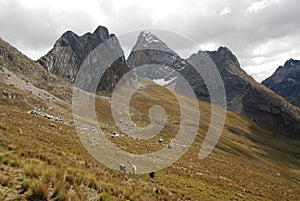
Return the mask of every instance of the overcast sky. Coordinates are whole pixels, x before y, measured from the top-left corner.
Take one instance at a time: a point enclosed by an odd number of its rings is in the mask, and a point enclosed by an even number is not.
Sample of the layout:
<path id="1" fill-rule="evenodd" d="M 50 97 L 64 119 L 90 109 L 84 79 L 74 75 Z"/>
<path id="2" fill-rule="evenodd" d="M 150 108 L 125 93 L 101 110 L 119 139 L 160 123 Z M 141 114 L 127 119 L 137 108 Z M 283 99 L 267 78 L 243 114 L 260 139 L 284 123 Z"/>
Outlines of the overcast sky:
<path id="1" fill-rule="evenodd" d="M 158 28 L 177 32 L 186 36 L 197 42 L 203 50 L 215 50 L 220 46 L 228 46 L 238 58 L 242 67 L 256 79 L 260 81 L 273 73 L 276 68 L 290 58 L 300 59 L 300 0 L 153 0 L 149 1 L 143 0 L 87 0 L 83 1 L 69 0 L 0 0 L 0 37 L 10 43 L 32 59 L 37 59 L 48 52 L 59 37 L 67 30 L 71 30 L 81 35 L 87 32 L 93 32 L 98 25 L 106 26 L 110 31 L 118 36 L 130 31 L 151 28 Z M 187 45 L 178 44 L 178 49 L 183 48 L 192 51 Z"/>

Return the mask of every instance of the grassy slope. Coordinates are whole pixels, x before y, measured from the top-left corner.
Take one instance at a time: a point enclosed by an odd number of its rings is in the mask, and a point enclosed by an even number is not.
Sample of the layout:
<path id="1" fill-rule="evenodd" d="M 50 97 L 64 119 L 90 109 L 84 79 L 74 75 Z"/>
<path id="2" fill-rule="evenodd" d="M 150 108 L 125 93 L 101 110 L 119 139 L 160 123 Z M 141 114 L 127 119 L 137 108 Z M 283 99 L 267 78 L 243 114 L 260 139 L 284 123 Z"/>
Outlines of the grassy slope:
<path id="1" fill-rule="evenodd" d="M 0 188 L 0 196 L 32 198 L 33 195 L 64 199 L 71 196 L 84 200 L 94 198 L 112 200 L 172 200 L 181 199 L 204 200 L 255 199 L 265 200 L 274 199 L 281 200 L 288 199 L 295 200 L 299 199 L 299 183 L 300 179 L 299 166 L 299 142 L 286 139 L 264 130 L 258 127 L 253 123 L 231 112 L 227 112 L 226 125 L 221 139 L 211 155 L 203 160 L 197 159 L 202 140 L 210 120 L 209 110 L 210 105 L 200 101 L 201 117 L 201 124 L 199 134 L 190 150 L 176 163 L 161 171 L 157 172 L 155 179 L 150 179 L 149 175 L 128 175 L 124 176 L 108 169 L 97 163 L 85 150 L 81 144 L 75 130 L 72 126 L 59 123 L 26 113 L 34 106 L 45 112 L 58 116 L 67 109 L 57 106 L 51 110 L 47 109 L 44 102 L 39 98 L 10 86 L 0 84 L 0 144 L 0 159 L 1 163 Z M 178 130 L 177 120 L 178 108 L 174 107 L 175 98 L 165 92 L 161 87 L 153 86 L 147 89 L 137 93 L 131 101 L 137 112 L 133 115 L 137 124 L 149 123 L 146 116 L 148 108 L 158 99 L 160 104 L 164 106 L 170 115 L 167 124 L 167 129 L 163 130 L 161 135 L 166 138 Z M 148 141 L 137 141 L 127 137 L 112 139 L 117 144 L 128 151 L 143 153 L 159 149 L 156 136 Z M 96 104 L 99 109 L 100 123 L 107 132 L 115 130 L 114 124 L 107 124 L 108 121 L 112 121 L 108 101 L 104 99 L 99 98 Z M 3 91 L 16 94 L 15 100 L 7 98 Z M 63 116 L 71 118 L 71 110 Z M 147 99 L 148 104 L 140 105 L 142 99 L 144 103 Z M 149 95 L 156 98 L 146 99 Z M 56 127 L 48 125 L 52 122 Z"/>

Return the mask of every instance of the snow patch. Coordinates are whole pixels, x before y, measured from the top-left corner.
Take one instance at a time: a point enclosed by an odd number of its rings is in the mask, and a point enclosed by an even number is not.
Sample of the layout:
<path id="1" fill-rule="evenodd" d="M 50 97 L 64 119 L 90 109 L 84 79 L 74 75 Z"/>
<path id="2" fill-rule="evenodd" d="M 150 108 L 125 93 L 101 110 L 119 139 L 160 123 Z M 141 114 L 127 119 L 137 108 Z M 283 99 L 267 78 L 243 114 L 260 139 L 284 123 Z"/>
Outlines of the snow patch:
<path id="1" fill-rule="evenodd" d="M 177 78 L 178 77 L 175 77 L 169 80 L 165 80 L 165 78 L 157 79 L 152 80 L 159 85 L 164 86 L 165 86 L 169 84 Z"/>
<path id="2" fill-rule="evenodd" d="M 153 38 L 153 35 L 149 32 L 143 32 L 143 36 L 146 42 L 147 41 L 149 43 L 159 43 L 159 40 Z"/>

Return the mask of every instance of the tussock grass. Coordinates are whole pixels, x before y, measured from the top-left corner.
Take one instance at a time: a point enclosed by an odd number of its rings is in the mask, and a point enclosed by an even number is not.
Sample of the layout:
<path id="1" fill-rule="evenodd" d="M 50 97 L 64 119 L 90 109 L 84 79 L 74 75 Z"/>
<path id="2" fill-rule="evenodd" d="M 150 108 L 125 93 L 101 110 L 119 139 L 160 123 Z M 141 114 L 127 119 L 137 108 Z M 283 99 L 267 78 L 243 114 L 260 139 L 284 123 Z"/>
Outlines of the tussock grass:
<path id="1" fill-rule="evenodd" d="M 69 200 L 76 201 L 80 201 L 80 199 L 77 194 L 74 190 L 70 189 L 67 195 L 67 199 Z"/>
<path id="2" fill-rule="evenodd" d="M 30 187 L 29 187 L 32 193 L 32 195 L 31 196 L 36 199 L 45 200 L 49 199 L 48 198 L 48 189 L 47 185 L 43 183 L 40 180 L 34 179 L 32 180 L 31 181 Z"/>
<path id="3" fill-rule="evenodd" d="M 28 191 L 30 187 L 31 181 L 32 180 L 27 178 L 23 180 L 22 183 L 22 188 L 24 192 Z"/>
<path id="4" fill-rule="evenodd" d="M 9 186 L 11 178 L 9 176 L 3 175 L 1 172 L 0 174 L 0 185 L 5 186 Z"/>
<path id="5" fill-rule="evenodd" d="M 2 86 L 0 83 L 0 164 L 2 172 L 17 175 L 9 178 L 9 185 L 16 195 L 23 190 L 22 195 L 32 198 L 55 200 L 87 200 L 91 199 L 102 200 L 234 200 L 242 199 L 249 200 L 272 200 L 276 199 L 285 200 L 299 200 L 300 165 L 299 160 L 299 142 L 286 139 L 262 129 L 255 124 L 242 117 L 231 112 L 227 112 L 226 124 L 221 138 L 217 146 L 209 156 L 203 160 L 199 160 L 198 156 L 200 148 L 210 122 L 209 104 L 200 101 L 201 116 L 199 134 L 192 146 L 183 157 L 167 168 L 156 173 L 155 179 L 150 179 L 148 175 L 123 175 L 108 169 L 95 161 L 87 152 L 82 145 L 74 127 L 57 123 L 55 128 L 49 127 L 49 120 L 28 114 L 27 110 L 32 109 L 32 105 L 56 116 L 66 111 L 66 107 L 55 105 L 56 109 L 50 111 L 47 103 L 10 86 L 3 87 L 21 95 L 15 100 L 9 100 L 1 95 Z M 148 109 L 158 100 L 168 113 L 167 124 L 159 135 L 147 140 L 134 140 L 128 137 L 123 137 L 111 139 L 116 145 L 133 153 L 148 153 L 160 149 L 157 139 L 162 137 L 167 144 L 178 130 L 179 114 L 176 100 L 159 87 L 152 87 L 136 94 L 130 105 L 133 109 L 132 119 L 138 125 L 148 125 Z M 98 99 L 96 105 L 100 125 L 104 127 L 104 132 L 118 131 L 109 111 L 109 101 Z M 20 184 L 22 189 L 15 190 Z M 70 118 L 71 114 L 64 114 Z M 153 98 L 147 101 L 148 96 Z M 8 179 L 6 175 L 2 180 Z M 141 101 L 148 104 L 140 104 Z M 191 126 L 195 123 L 191 121 Z M 5 114 L 3 118 L 1 114 Z"/>
<path id="6" fill-rule="evenodd" d="M 8 165 L 12 167 L 18 167 L 22 166 L 22 161 L 20 159 L 17 155 L 13 153 L 8 151 L 9 152 L 1 153 L 0 154 L 0 163 L 5 164 L 3 165 Z"/>
<path id="7" fill-rule="evenodd" d="M 54 194 L 53 192 L 52 198 L 53 198 L 59 201 L 63 201 L 67 200 L 68 189 L 70 189 L 70 186 L 68 184 L 61 182 L 62 183 L 57 183 L 57 184 L 54 189 Z"/>

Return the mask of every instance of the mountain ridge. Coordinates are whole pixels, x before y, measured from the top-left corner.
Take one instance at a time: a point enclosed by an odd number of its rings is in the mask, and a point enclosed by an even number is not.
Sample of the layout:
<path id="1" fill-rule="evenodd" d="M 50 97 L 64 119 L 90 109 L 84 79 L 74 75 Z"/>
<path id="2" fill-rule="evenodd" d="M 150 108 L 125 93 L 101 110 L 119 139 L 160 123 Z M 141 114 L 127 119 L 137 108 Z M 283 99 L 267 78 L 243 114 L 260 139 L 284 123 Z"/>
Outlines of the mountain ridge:
<path id="1" fill-rule="evenodd" d="M 225 87 L 228 109 L 243 115 L 263 127 L 270 129 L 283 135 L 287 135 L 299 138 L 300 128 L 300 117 L 299 109 L 295 108 L 282 98 L 276 94 L 271 92 L 262 85 L 258 83 L 240 67 L 237 57 L 226 47 L 221 47 L 216 51 L 200 51 L 196 54 L 192 54 L 187 60 L 183 59 L 175 53 L 152 49 L 133 50 L 128 59 L 128 64 L 136 68 L 139 66 L 152 64 L 158 66 L 155 72 L 150 75 L 141 73 L 140 76 L 148 77 L 153 80 L 161 79 L 163 75 L 167 75 L 173 79 L 175 76 L 174 70 L 179 73 L 189 82 L 199 99 L 206 101 L 210 101 L 210 96 L 206 84 L 214 86 L 215 84 L 214 80 L 210 80 L 206 83 L 193 66 L 195 66 L 212 65 L 211 60 L 219 71 L 224 83 Z M 135 44 L 145 43 L 147 40 L 139 41 L 140 37 Z M 163 72 L 160 76 L 158 72 Z M 166 70 L 165 66 L 169 67 Z M 176 82 L 176 79 L 171 82 Z M 183 67 L 178 68 L 179 65 Z"/>
<path id="2" fill-rule="evenodd" d="M 291 59 L 287 60 L 283 66 L 279 66 L 273 74 L 269 77 L 262 81 L 262 84 L 269 88 L 276 93 L 280 95 L 294 105 L 300 107 L 300 62 L 299 60 L 295 60 L 291 58 Z"/>
<path id="3" fill-rule="evenodd" d="M 103 26 L 98 26 L 93 33 L 85 33 L 84 35 L 80 36 L 71 31 L 65 32 L 55 43 L 52 49 L 48 53 L 36 61 L 43 66 L 47 70 L 63 78 L 70 83 L 74 83 L 75 79 L 80 68 L 84 61 L 91 52 L 98 46 L 106 41 L 110 40 L 105 46 L 111 53 L 119 51 L 123 53 L 123 56 L 115 60 L 111 66 L 106 70 L 99 83 L 98 89 L 102 90 L 109 89 L 109 90 L 113 89 L 117 82 L 129 69 L 126 63 L 123 51 L 116 36 L 114 34 L 110 34 L 107 28 Z"/>

